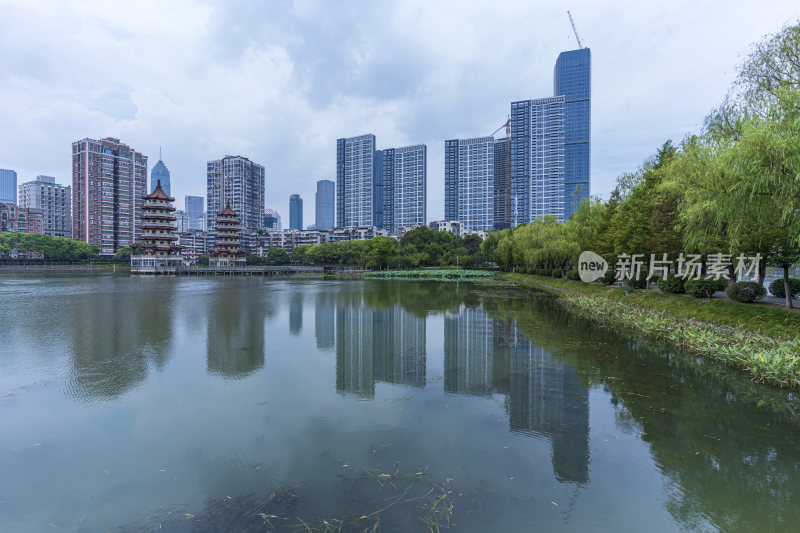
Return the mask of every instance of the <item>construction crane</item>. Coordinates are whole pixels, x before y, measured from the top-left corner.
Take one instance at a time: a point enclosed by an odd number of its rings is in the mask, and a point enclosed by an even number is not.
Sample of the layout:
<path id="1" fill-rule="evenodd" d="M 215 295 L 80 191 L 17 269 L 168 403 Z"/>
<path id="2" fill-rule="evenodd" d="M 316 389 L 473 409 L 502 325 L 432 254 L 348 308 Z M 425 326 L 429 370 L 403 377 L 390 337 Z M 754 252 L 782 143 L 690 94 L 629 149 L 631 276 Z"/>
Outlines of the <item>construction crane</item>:
<path id="1" fill-rule="evenodd" d="M 504 227 L 510 227 L 510 189 L 511 185 L 510 178 L 510 141 L 511 137 L 510 116 L 508 116 L 507 121 L 493 132 L 490 136 L 492 137 L 504 128 L 506 134 L 505 143 L 505 181 L 504 210 L 502 220 Z"/>
<path id="2" fill-rule="evenodd" d="M 569 10 L 567 12 L 569 17 L 572 28 L 579 46 L 579 49 L 583 49 L 583 46 L 575 26 L 573 18 Z"/>

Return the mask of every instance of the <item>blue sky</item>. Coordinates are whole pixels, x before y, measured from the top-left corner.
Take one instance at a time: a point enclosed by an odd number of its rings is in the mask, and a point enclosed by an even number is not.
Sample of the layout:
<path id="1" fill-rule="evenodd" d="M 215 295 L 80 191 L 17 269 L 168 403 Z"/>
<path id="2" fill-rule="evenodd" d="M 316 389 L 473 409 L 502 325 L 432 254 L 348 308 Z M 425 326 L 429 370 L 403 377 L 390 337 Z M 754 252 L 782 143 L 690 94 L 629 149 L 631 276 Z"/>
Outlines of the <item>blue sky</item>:
<path id="1" fill-rule="evenodd" d="M 159 145 L 172 175 L 172 192 L 182 208 L 184 195 L 205 195 L 205 162 L 229 154 L 240 154 L 266 166 L 267 207 L 276 208 L 288 223 L 288 197 L 294 192 L 304 196 L 305 225 L 313 223 L 315 182 L 319 179 L 335 179 L 335 139 L 374 132 L 380 149 L 422 143 L 428 146 L 428 220 L 443 217 L 443 140 L 488 135 L 506 120 L 511 101 L 552 95 L 552 69 L 559 52 L 577 47 L 566 11 L 570 8 L 583 43 L 592 49 L 592 193 L 607 196 L 620 173 L 632 171 L 669 137 L 676 140 L 699 129 L 707 112 L 721 101 L 751 43 L 800 18 L 800 3 L 787 1 L 763 2 L 686 1 L 668 2 L 490 2 L 412 1 L 384 2 L 274 1 L 268 2 L 175 0 L 168 2 L 23 1 L 0 0 L 0 167 L 18 171 L 20 183 L 41 174 L 56 176 L 59 183 L 71 183 L 71 142 L 86 137 L 116 136 L 150 157 L 150 168 L 157 161 Z"/>

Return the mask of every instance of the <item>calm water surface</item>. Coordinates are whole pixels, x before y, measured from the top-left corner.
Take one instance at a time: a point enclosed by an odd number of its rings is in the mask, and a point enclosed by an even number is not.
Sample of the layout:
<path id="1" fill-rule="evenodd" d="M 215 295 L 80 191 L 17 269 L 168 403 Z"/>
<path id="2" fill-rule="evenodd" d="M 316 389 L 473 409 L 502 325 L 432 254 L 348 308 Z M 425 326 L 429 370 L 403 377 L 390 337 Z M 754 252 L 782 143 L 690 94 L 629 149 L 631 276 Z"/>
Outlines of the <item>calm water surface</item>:
<path id="1" fill-rule="evenodd" d="M 278 496 L 260 511 L 264 522 L 296 531 L 300 519 L 319 526 L 322 520 L 370 515 L 415 481 L 405 500 L 359 523 L 369 528 L 379 519 L 383 531 L 424 531 L 436 496 L 452 508 L 451 527 L 457 531 L 786 531 L 800 524 L 800 443 L 795 403 L 789 394 L 766 390 L 725 369 L 687 364 L 685 356 L 608 331 L 562 310 L 550 297 L 528 291 L 450 283 L 278 281 L 255 278 L 177 279 L 98 275 L 92 276 L 0 277 L 0 531 L 107 531 L 129 524 L 129 531 L 147 530 L 155 520 L 190 512 L 199 519 Z M 202 530 L 208 523 L 184 520 L 162 524 L 167 531 Z"/>

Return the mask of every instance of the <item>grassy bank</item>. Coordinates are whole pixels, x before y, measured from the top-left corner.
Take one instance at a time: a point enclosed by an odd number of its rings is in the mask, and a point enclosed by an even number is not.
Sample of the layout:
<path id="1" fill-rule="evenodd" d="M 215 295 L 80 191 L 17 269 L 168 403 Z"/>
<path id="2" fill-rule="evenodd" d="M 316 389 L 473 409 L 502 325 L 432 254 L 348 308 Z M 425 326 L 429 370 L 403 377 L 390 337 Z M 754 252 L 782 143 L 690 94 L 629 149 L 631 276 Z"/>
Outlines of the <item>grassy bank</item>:
<path id="1" fill-rule="evenodd" d="M 629 295 L 625 294 L 625 288 L 611 288 L 598 284 L 588 284 L 562 279 L 508 273 L 504 278 L 556 294 L 567 304 L 593 319 L 611 323 L 684 348 L 711 360 L 736 367 L 750 374 L 758 381 L 781 387 L 800 388 L 800 314 L 765 305 L 745 304 L 724 299 L 700 300 L 683 295 L 663 294 L 656 290 L 642 291 L 629 290 Z"/>

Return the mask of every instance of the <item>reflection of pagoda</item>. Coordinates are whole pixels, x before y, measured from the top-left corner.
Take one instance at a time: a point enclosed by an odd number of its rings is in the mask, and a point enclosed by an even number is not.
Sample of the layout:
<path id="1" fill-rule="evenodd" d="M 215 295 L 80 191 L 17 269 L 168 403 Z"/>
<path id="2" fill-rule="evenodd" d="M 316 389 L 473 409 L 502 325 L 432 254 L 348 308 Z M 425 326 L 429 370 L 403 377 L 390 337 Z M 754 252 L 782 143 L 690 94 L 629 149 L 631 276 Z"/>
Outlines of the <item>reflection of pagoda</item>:
<path id="1" fill-rule="evenodd" d="M 217 214 L 216 224 L 214 228 L 216 232 L 215 243 L 215 249 L 212 253 L 209 263 L 210 267 L 241 267 L 245 266 L 245 261 L 244 252 L 239 246 L 240 234 L 240 218 L 231 208 L 228 201 L 225 209 L 221 212 Z"/>
<path id="2" fill-rule="evenodd" d="M 155 190 L 150 194 L 144 197 L 144 203 L 142 209 L 142 232 L 139 242 L 133 245 L 134 252 L 142 252 L 131 256 L 131 272 L 150 273 L 173 271 L 182 265 L 181 248 L 176 242 L 179 238 L 175 234 L 177 227 L 175 223 L 176 219 L 172 214 L 176 209 L 171 205 L 175 198 L 168 196 L 162 189 L 160 180 L 158 180 Z"/>

